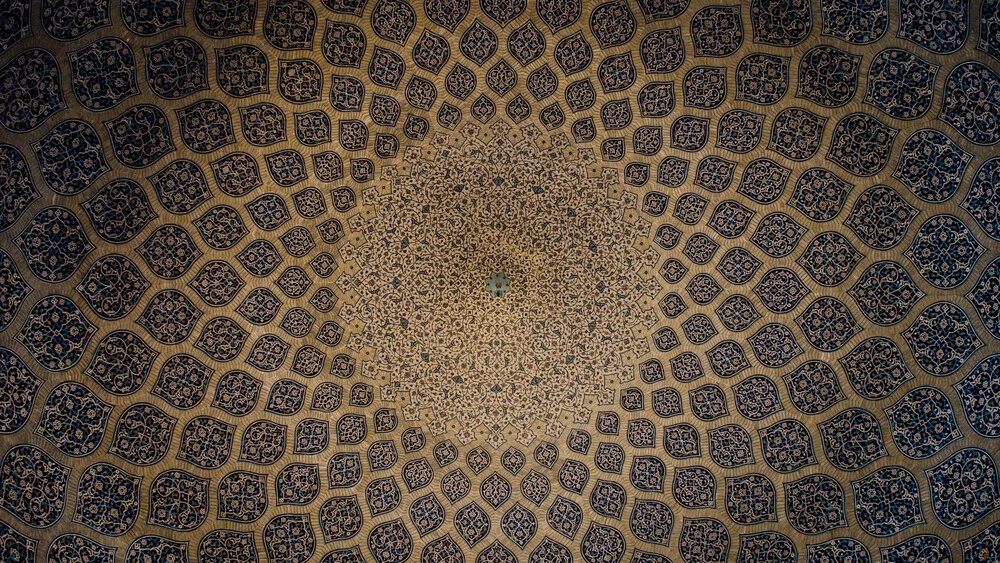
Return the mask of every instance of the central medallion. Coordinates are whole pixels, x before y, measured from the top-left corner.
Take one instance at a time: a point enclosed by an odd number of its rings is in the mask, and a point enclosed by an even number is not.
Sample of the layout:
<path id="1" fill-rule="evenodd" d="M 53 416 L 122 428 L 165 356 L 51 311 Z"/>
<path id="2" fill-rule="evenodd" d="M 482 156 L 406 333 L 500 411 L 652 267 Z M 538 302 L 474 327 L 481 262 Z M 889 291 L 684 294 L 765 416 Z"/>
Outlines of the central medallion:
<path id="1" fill-rule="evenodd" d="M 507 294 L 510 288 L 510 282 L 508 277 L 503 273 L 493 273 L 486 281 L 486 288 L 488 292 L 495 297 L 502 297 Z"/>
<path id="2" fill-rule="evenodd" d="M 404 402 L 403 419 L 424 421 L 434 435 L 453 429 L 464 442 L 485 430 L 489 442 L 498 447 L 510 438 L 528 444 L 541 432 L 558 437 L 567 423 L 586 423 L 597 406 L 614 402 L 613 384 L 633 378 L 634 360 L 649 351 L 645 334 L 657 319 L 649 304 L 661 287 L 650 275 L 656 257 L 635 244 L 648 233 L 648 224 L 636 216 L 634 195 L 611 197 L 608 189 L 616 185 L 614 174 L 587 175 L 594 163 L 593 152 L 574 149 L 562 135 L 544 143 L 533 126 L 516 133 L 500 123 L 481 137 L 474 126 L 462 130 L 463 141 L 453 147 L 444 136 L 434 141 L 435 154 L 408 151 L 402 173 L 393 175 L 389 185 L 364 194 L 375 213 L 352 217 L 351 229 L 364 234 L 364 245 L 341 248 L 346 260 L 355 259 L 358 267 L 339 281 L 350 298 L 339 314 L 356 327 L 347 345 L 371 358 L 366 373 L 377 374 L 383 399 Z M 515 286 L 517 299 L 501 298 Z"/>

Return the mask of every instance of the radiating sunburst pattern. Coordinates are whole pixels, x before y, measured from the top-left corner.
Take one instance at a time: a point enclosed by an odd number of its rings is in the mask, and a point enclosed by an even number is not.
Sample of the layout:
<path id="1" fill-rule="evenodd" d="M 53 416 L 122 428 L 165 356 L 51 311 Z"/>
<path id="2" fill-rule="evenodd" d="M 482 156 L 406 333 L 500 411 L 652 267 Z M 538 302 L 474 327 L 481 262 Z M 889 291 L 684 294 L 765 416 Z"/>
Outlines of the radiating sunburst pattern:
<path id="1" fill-rule="evenodd" d="M 983 563 L 1000 562 L 1000 155 L 1000 0 L 752 0 L 721 3 L 654 0 L 5 0 L 0 15 L 0 560 L 25 563 Z"/>

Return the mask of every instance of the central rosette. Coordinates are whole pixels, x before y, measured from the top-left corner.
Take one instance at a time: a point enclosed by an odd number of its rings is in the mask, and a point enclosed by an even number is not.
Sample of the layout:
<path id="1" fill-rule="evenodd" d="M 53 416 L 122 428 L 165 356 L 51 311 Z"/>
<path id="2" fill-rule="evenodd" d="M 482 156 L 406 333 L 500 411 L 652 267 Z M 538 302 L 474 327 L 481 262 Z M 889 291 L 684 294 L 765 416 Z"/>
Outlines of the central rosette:
<path id="1" fill-rule="evenodd" d="M 364 325 L 348 342 L 353 349 L 370 348 L 376 370 L 388 374 L 382 396 L 405 400 L 404 419 L 426 419 L 434 434 L 454 428 L 462 439 L 473 439 L 475 430 L 485 425 L 491 444 L 503 443 L 510 434 L 523 443 L 532 440 L 539 430 L 561 433 L 563 414 L 586 423 L 595 404 L 608 404 L 615 394 L 606 384 L 631 378 L 633 358 L 644 353 L 650 312 L 639 304 L 659 291 L 658 283 L 643 276 L 656 261 L 634 244 L 649 228 L 628 214 L 635 198 L 609 198 L 607 178 L 587 177 L 588 158 L 566 159 L 570 147 L 540 149 L 532 139 L 510 140 L 503 130 L 484 141 L 470 133 L 460 147 L 442 147 L 432 160 L 412 155 L 410 174 L 393 178 L 390 186 L 365 195 L 376 211 L 371 220 L 352 219 L 352 228 L 363 232 L 366 244 L 353 250 L 359 269 L 346 280 L 356 299 L 342 309 L 341 317 Z M 501 272 L 505 283 L 502 298 L 483 288 Z"/>

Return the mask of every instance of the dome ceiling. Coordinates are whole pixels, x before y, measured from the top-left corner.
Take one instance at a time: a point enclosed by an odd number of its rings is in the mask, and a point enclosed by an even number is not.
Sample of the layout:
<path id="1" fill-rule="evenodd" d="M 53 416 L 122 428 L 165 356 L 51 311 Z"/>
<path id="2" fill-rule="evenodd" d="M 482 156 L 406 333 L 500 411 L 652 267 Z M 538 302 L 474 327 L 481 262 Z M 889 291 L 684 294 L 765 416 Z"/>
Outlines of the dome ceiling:
<path id="1" fill-rule="evenodd" d="M 1000 561 L 1000 449 L 1000 2 L 756 0 L 742 2 L 523 0 L 9 0 L 0 7 L 0 534 L 5 561 L 132 563 L 403 563 L 859 563 Z"/>

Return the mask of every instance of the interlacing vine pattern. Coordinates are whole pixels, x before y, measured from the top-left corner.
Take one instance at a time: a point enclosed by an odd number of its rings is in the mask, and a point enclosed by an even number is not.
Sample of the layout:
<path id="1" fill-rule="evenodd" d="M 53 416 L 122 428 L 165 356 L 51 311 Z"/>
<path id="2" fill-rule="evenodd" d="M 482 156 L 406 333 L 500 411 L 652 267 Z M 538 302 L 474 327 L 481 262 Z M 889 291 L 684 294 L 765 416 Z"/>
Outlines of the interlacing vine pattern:
<path id="1" fill-rule="evenodd" d="M 535 144 L 542 133 L 534 126 L 512 139 L 509 125 L 500 121 L 482 141 L 474 124 L 463 127 L 464 142 L 455 148 L 444 144 L 444 137 L 432 143 L 437 158 L 427 161 L 415 150 L 405 157 L 408 176 L 393 176 L 385 194 L 364 192 L 376 215 L 369 221 L 358 215 L 349 227 L 365 234 L 365 246 L 343 245 L 341 255 L 358 263 L 358 273 L 337 278 L 344 292 L 356 292 L 357 301 L 339 310 L 344 321 L 362 320 L 365 327 L 348 341 L 348 348 L 377 350 L 369 368 L 377 371 L 383 399 L 407 396 L 403 419 L 418 421 L 422 410 L 430 413 L 429 429 L 441 435 L 451 419 L 461 423 L 460 441 L 471 442 L 480 426 L 488 428 L 488 442 L 496 448 L 505 444 L 508 426 L 516 428 L 516 440 L 527 446 L 535 439 L 531 423 L 545 421 L 548 434 L 562 434 L 561 412 L 572 412 L 577 423 L 588 422 L 596 404 L 613 406 L 614 394 L 605 381 L 626 382 L 634 378 L 635 365 L 623 364 L 622 358 L 647 355 L 649 341 L 630 337 L 633 328 L 646 333 L 657 321 L 648 305 L 662 286 L 650 275 L 659 254 L 634 248 L 635 240 L 649 231 L 649 222 L 625 214 L 636 205 L 634 198 L 609 198 L 610 176 L 587 178 L 588 168 L 596 163 L 593 151 L 567 162 L 568 141 L 563 135 L 547 150 Z M 497 298 L 481 289 L 492 272 L 503 272 L 512 288 L 508 298 Z"/>

